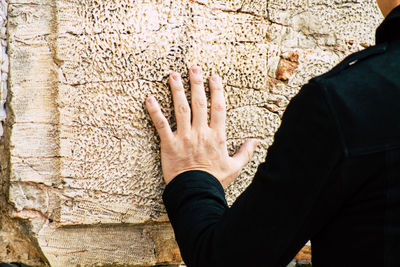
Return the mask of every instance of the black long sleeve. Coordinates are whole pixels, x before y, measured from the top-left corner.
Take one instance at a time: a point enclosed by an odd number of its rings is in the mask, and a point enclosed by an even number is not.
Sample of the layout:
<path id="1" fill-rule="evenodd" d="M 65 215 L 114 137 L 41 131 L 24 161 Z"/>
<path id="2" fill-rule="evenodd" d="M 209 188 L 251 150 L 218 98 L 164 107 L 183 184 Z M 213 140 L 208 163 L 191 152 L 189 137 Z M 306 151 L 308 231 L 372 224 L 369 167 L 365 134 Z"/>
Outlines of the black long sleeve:
<path id="1" fill-rule="evenodd" d="M 175 178 L 166 188 L 163 197 L 184 260 L 189 267 L 196 266 L 206 267 L 219 266 L 285 266 L 307 240 L 311 240 L 313 266 L 335 267 L 340 266 L 400 266 L 400 107 L 399 103 L 400 95 L 400 5 L 386 17 L 376 33 L 377 45 L 349 56 L 329 72 L 312 80 L 290 103 L 284 115 L 281 126 L 275 136 L 275 143 L 270 147 L 265 163 L 261 164 L 252 183 L 229 209 L 226 204 L 223 190 L 217 179 L 204 172 L 186 172 Z"/>
<path id="2" fill-rule="evenodd" d="M 189 266 L 262 266 L 266 263 L 270 266 L 286 266 L 305 243 L 322 229 L 339 210 L 343 202 L 342 183 L 339 178 L 340 166 L 343 160 L 342 145 L 337 126 L 325 99 L 324 92 L 318 84 L 311 82 L 302 89 L 289 105 L 283 117 L 281 126 L 275 136 L 275 141 L 269 150 L 265 163 L 260 165 L 253 181 L 247 189 L 235 202 L 231 208 L 227 207 L 223 189 L 217 179 L 208 173 L 197 171 L 191 171 L 178 175 L 166 188 L 163 198 L 184 261 Z"/>

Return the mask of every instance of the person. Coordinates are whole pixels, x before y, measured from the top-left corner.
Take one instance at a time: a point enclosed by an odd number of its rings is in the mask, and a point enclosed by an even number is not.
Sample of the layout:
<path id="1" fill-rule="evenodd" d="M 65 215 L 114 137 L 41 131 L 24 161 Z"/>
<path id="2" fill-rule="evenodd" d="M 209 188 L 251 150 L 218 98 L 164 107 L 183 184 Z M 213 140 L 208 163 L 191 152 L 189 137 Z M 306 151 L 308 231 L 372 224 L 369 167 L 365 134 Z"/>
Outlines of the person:
<path id="1" fill-rule="evenodd" d="M 225 105 L 221 78 L 213 75 L 209 80 L 211 95 L 210 123 L 207 119 L 207 101 L 203 86 L 202 70 L 198 67 L 192 67 L 189 71 L 191 90 L 191 106 L 186 99 L 181 78 L 178 73 L 172 73 L 169 82 L 172 91 L 177 127 L 176 132 L 172 131 L 153 95 L 146 100 L 146 107 L 161 139 L 161 160 L 164 179 L 167 185 L 163 195 L 163 199 L 184 261 L 188 266 L 286 266 L 307 241 L 311 240 L 313 266 L 400 266 L 400 9 L 400 0 L 378 0 L 378 4 L 386 18 L 376 31 L 376 45 L 350 56 L 328 73 L 310 80 L 291 101 L 284 114 L 281 125 L 269 150 L 265 162 L 260 165 L 251 184 L 229 208 L 225 199 L 224 190 L 237 176 L 250 159 L 257 144 L 255 140 L 248 140 L 233 157 L 229 157 L 227 150 L 225 132 Z"/>

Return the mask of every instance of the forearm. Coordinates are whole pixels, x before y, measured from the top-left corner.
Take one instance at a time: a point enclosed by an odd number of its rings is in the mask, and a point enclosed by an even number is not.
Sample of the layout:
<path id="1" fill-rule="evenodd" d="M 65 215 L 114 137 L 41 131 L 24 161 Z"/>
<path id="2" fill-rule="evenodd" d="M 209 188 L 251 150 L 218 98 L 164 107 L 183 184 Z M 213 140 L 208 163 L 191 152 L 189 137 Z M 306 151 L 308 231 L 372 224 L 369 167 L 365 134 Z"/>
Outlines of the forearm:
<path id="1" fill-rule="evenodd" d="M 293 99 L 284 116 L 281 127 L 276 135 L 274 144 L 270 147 L 266 162 L 260 166 L 252 183 L 230 208 L 227 208 L 222 187 L 215 178 L 208 174 L 190 175 L 191 171 L 177 177 L 167 186 L 164 199 L 184 260 L 189 267 L 201 266 L 262 266 L 266 258 L 270 266 L 283 266 L 289 262 L 303 245 L 329 221 L 331 217 L 340 207 L 342 201 L 340 197 L 341 183 L 334 172 L 341 160 L 340 142 L 329 111 L 326 107 L 321 90 L 313 84 L 305 87 L 298 96 Z"/>
<path id="2" fill-rule="evenodd" d="M 208 173 L 199 171 L 190 171 L 179 175 L 167 186 L 163 196 L 163 199 L 167 209 L 170 220 L 175 232 L 176 238 L 180 248 L 182 256 L 186 264 L 190 266 L 197 266 L 198 261 L 197 257 L 204 257 L 202 244 L 206 243 L 211 246 L 210 242 L 217 222 L 221 220 L 221 218 L 228 207 L 225 198 L 224 190 L 218 180 Z M 212 255 L 207 255 L 208 259 L 212 259 Z"/>

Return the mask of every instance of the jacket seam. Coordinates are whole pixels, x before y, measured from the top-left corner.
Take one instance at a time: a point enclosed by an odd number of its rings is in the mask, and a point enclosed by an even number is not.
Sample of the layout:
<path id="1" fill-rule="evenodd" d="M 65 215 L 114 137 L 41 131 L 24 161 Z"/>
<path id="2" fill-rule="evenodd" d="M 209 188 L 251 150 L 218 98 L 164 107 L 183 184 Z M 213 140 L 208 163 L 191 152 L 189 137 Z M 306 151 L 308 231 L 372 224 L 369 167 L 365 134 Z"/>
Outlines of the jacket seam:
<path id="1" fill-rule="evenodd" d="M 340 123 L 340 121 L 336 113 L 327 91 L 328 90 L 324 84 L 316 81 L 314 79 L 313 83 L 314 81 L 321 89 L 323 93 L 323 97 L 327 105 L 328 109 L 331 114 L 332 117 L 335 122 L 337 129 L 339 137 L 340 142 L 342 145 L 342 147 L 345 157 L 348 157 L 350 153 L 343 134 L 342 127 Z"/>

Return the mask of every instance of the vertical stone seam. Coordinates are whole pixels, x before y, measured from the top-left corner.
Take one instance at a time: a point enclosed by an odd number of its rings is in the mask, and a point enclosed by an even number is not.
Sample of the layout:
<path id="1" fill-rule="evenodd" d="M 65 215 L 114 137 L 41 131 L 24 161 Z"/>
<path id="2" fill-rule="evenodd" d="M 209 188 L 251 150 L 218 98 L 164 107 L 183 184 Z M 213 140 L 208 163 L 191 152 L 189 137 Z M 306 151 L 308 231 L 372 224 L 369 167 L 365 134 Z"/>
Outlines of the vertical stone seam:
<path id="1" fill-rule="evenodd" d="M 8 193 L 10 172 L 10 150 L 9 146 L 10 132 L 10 125 L 13 125 L 14 118 L 12 114 L 12 110 L 6 106 L 6 102 L 10 100 L 11 96 L 8 92 L 9 72 L 8 39 L 8 0 L 0 0 L 0 40 L 1 44 L 0 65 L 1 86 L 0 91 L 0 152 L 1 150 L 0 161 L 1 166 L 0 175 L 1 186 L 0 211 L 0 231 L 10 231 L 10 240 L 3 240 L 4 244 L 15 248 L 13 249 L 22 249 L 17 253 L 20 255 L 7 255 L 7 258 L 0 258 L 0 261 L 8 262 L 13 261 L 20 261 L 30 264 L 34 264 L 38 266 L 49 266 L 48 262 L 42 253 L 36 241 L 29 237 L 29 227 L 26 221 L 13 219 L 9 217 L 10 206 L 7 201 L 8 197 Z M 9 114 L 7 117 L 7 109 Z"/>
<path id="2" fill-rule="evenodd" d="M 1 82 L 0 95 L 0 165 L 0 187 L 1 191 L 0 204 L 0 232 L 11 229 L 13 230 L 9 234 L 10 239 L 6 240 L 0 240 L 9 245 L 15 249 L 20 249 L 16 255 L 13 254 L 9 257 L 4 258 L 0 256 L 0 262 L 17 262 L 40 267 L 46 267 L 51 266 L 43 253 L 35 235 L 32 232 L 30 219 L 14 218 L 12 214 L 14 207 L 8 202 L 9 198 L 9 194 L 11 171 L 11 165 L 10 158 L 11 154 L 10 145 L 11 133 L 15 120 L 14 112 L 11 99 L 13 98 L 12 92 L 8 92 L 9 87 L 10 61 L 8 48 L 9 46 L 9 37 L 8 20 L 9 0 L 0 0 L 0 38 L 1 46 L 0 69 Z"/>
<path id="3" fill-rule="evenodd" d="M 52 57 L 54 63 L 54 67 L 56 71 L 53 75 L 55 76 L 53 80 L 52 88 L 54 91 L 55 96 L 53 106 L 56 113 L 56 119 L 55 123 L 58 125 L 56 135 L 54 139 L 57 145 L 56 152 L 58 185 L 62 184 L 63 179 L 61 175 L 61 170 L 63 167 L 61 156 L 61 124 L 60 126 L 61 116 L 59 106 L 59 100 L 60 96 L 59 92 L 60 80 L 60 76 L 62 61 L 59 60 L 58 55 L 58 47 L 59 25 L 58 2 L 59 1 L 55 1 L 51 8 L 52 16 L 52 20 L 50 21 L 51 33 L 50 39 L 47 39 L 47 41 Z M 57 221 L 61 219 L 60 209 L 53 210 L 49 216 Z M 60 199 L 58 196 L 56 202 L 60 203 Z M 57 188 L 52 188 L 56 190 L 57 192 Z"/>
<path id="4" fill-rule="evenodd" d="M 7 40 L 7 24 L 8 4 L 8 0 L 1 0 L 0 7 L 0 27 L 1 49 L 1 66 L 0 73 L 1 77 L 0 110 L 0 139 L 3 135 L 3 124 L 6 119 L 6 110 L 5 105 L 7 97 L 8 91 L 8 82 L 9 64 L 9 60 L 7 50 L 8 45 Z"/>

